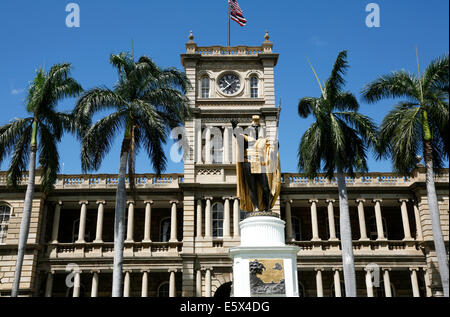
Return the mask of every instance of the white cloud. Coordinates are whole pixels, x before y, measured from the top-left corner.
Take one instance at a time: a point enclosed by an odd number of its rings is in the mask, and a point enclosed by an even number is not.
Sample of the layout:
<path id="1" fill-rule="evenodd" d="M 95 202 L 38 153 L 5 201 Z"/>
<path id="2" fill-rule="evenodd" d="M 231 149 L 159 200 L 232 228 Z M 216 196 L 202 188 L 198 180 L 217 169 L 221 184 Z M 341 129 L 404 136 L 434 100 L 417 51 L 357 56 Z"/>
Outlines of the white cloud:
<path id="1" fill-rule="evenodd" d="M 24 89 L 12 89 L 11 92 L 12 95 L 18 95 L 24 92 Z"/>
<path id="2" fill-rule="evenodd" d="M 314 45 L 315 46 L 323 46 L 328 45 L 328 42 L 327 42 L 323 40 L 317 36 L 313 36 L 309 38 L 309 43 Z"/>

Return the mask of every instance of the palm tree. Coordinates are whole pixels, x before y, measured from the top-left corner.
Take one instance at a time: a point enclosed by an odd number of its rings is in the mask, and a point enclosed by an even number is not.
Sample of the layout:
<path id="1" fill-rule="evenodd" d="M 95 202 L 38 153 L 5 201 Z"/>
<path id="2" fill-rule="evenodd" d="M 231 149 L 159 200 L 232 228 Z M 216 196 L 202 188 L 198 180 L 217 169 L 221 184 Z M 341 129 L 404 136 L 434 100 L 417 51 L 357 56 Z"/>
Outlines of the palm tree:
<path id="1" fill-rule="evenodd" d="M 366 153 L 368 146 L 374 145 L 376 140 L 376 128 L 373 122 L 367 117 L 358 113 L 359 105 L 357 100 L 353 94 L 342 90 L 345 83 L 343 76 L 348 68 L 347 57 L 347 51 L 341 51 L 338 56 L 333 68 L 331 75 L 323 87 L 315 72 L 312 68 L 321 89 L 321 94 L 320 98 L 306 97 L 300 100 L 298 107 L 299 116 L 306 119 L 311 113 L 316 120 L 305 133 L 301 140 L 298 152 L 299 163 L 298 161 L 299 170 L 314 179 L 319 171 L 324 171 L 330 180 L 336 176 L 338 185 L 340 214 L 340 234 L 346 297 L 356 297 L 356 284 L 352 240 L 346 184 L 344 173 L 354 175 L 355 170 L 362 172 L 367 171 Z"/>
<path id="2" fill-rule="evenodd" d="M 21 119 L 17 119 L 10 123 L 0 127 L 0 164 L 12 152 L 11 160 L 7 175 L 8 184 L 13 187 L 17 187 L 28 164 L 28 180 L 20 229 L 16 266 L 11 296 L 15 298 L 18 294 L 25 249 L 28 237 L 31 213 L 32 201 L 35 189 L 35 170 L 37 153 L 39 152 L 39 163 L 42 169 L 41 184 L 41 189 L 44 194 L 50 192 L 57 179 L 57 174 L 59 170 L 59 157 L 57 146 L 65 132 L 75 132 L 80 138 L 82 133 L 82 125 L 76 125 L 70 114 L 58 112 L 55 109 L 59 101 L 67 97 L 75 97 L 82 92 L 82 87 L 70 76 L 71 64 L 54 65 L 47 74 L 42 68 L 38 70 L 35 78 L 29 88 L 27 100 L 27 110 L 32 116 Z"/>
<path id="3" fill-rule="evenodd" d="M 190 84 L 185 74 L 172 68 L 162 69 L 155 64 L 150 58 L 143 56 L 136 62 L 128 52 L 110 56 L 110 62 L 118 71 L 119 79 L 113 90 L 106 88 L 95 88 L 85 93 L 79 100 L 74 110 L 75 117 L 85 120 L 92 121 L 92 116 L 101 111 L 107 111 L 111 112 L 90 127 L 83 140 L 81 158 L 83 171 L 98 170 L 102 160 L 108 153 L 115 136 L 121 132 L 124 133 L 120 155 L 120 163 L 116 196 L 114 235 L 114 260 L 112 297 L 122 297 L 122 273 L 126 199 L 126 181 L 127 163 L 130 189 L 133 193 L 134 183 L 134 166 L 136 155 L 140 148 L 144 148 L 158 176 L 166 167 L 166 159 L 163 148 L 168 136 L 170 129 L 182 125 L 185 119 L 190 113 L 188 100 L 184 94 L 190 88 Z"/>
<path id="4" fill-rule="evenodd" d="M 394 106 L 393 110 L 388 113 L 381 124 L 379 136 L 379 151 L 380 157 L 392 157 L 394 171 L 402 175 L 410 175 L 416 167 L 417 157 L 423 155 L 426 167 L 426 181 L 427 195 L 435 247 L 437 255 L 440 275 L 445 296 L 449 297 L 449 273 L 446 249 L 441 227 L 440 216 L 434 181 L 434 168 L 438 171 L 443 167 L 443 161 L 449 157 L 449 104 L 448 100 L 449 84 L 449 58 L 448 54 L 433 60 L 422 76 L 418 67 L 418 77 L 403 70 L 382 76 L 364 87 L 362 94 L 365 100 L 371 104 L 385 98 L 404 98 L 405 100 Z"/>

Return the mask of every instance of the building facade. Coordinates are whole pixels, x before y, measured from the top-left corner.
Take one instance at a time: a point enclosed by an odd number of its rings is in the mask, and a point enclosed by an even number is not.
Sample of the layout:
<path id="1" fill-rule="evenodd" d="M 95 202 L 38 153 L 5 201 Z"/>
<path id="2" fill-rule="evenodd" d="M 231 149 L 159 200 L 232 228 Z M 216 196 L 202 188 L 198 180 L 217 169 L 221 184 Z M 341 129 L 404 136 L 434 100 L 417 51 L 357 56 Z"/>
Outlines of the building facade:
<path id="1" fill-rule="evenodd" d="M 236 197 L 236 147 L 230 120 L 237 120 L 243 130 L 251 124 L 253 115 L 260 115 L 264 135 L 277 138 L 280 110 L 275 101 L 274 72 L 278 59 L 267 33 L 263 45 L 256 47 L 198 47 L 191 33 L 181 60 L 193 88 L 187 93 L 195 116 L 185 124 L 186 153 L 184 174 L 167 174 L 159 177 L 150 174 L 136 175 L 136 194 L 128 199 L 127 225 L 123 267 L 124 296 L 162 297 L 168 296 L 229 297 L 232 280 L 232 262 L 228 255 L 229 248 L 240 245 L 239 223 L 245 216 Z M 60 175 L 52 193 L 46 196 L 39 192 L 39 173 L 32 208 L 32 216 L 20 288 L 20 296 L 76 297 L 111 296 L 113 258 L 114 212 L 117 175 Z M 400 297 L 417 296 L 442 296 L 427 200 L 424 167 L 419 165 L 410 178 L 387 173 L 369 173 L 347 178 L 358 296 Z M 316 297 L 345 296 L 339 235 L 339 208 L 337 184 L 321 176 L 310 180 L 303 175 L 283 173 L 281 195 L 274 209 L 286 223 L 286 243 L 299 246 L 298 261 L 299 289 L 302 297 Z M 0 171 L 0 296 L 10 296 L 16 262 L 18 237 L 26 185 L 26 174 L 19 190 L 12 191 L 6 187 L 6 174 Z M 447 249 L 449 238 L 449 179 L 447 169 L 435 177 L 443 230 Z"/>

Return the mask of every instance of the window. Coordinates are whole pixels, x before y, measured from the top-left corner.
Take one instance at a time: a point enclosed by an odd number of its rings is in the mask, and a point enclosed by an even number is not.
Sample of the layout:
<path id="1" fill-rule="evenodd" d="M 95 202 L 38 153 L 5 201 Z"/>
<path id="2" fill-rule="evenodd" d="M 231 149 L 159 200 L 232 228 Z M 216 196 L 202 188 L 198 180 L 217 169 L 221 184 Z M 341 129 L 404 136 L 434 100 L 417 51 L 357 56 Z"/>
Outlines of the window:
<path id="1" fill-rule="evenodd" d="M 301 223 L 300 219 L 296 217 L 292 217 L 291 219 L 292 225 L 292 239 L 295 241 L 300 241 L 302 240 L 301 229 Z"/>
<path id="2" fill-rule="evenodd" d="M 169 284 L 168 282 L 164 282 L 158 287 L 157 296 L 158 297 L 169 297 Z"/>
<path id="3" fill-rule="evenodd" d="M 160 241 L 163 242 L 168 242 L 170 238 L 171 224 L 171 220 L 170 218 L 166 218 L 161 221 L 160 232 Z"/>
<path id="4" fill-rule="evenodd" d="M 254 76 L 250 78 L 250 86 L 251 98 L 258 98 L 258 78 Z"/>
<path id="5" fill-rule="evenodd" d="M 201 80 L 201 97 L 204 98 L 209 98 L 210 90 L 210 81 L 208 77 L 203 77 Z"/>
<path id="6" fill-rule="evenodd" d="M 212 211 L 213 231 L 213 237 L 217 238 L 222 237 L 223 237 L 223 230 L 224 208 L 222 203 L 215 203 L 212 207 Z"/>
<path id="7" fill-rule="evenodd" d="M 0 205 L 0 243 L 4 243 L 6 239 L 8 228 L 9 221 L 11 213 L 11 208 L 8 206 L 4 205 Z"/>

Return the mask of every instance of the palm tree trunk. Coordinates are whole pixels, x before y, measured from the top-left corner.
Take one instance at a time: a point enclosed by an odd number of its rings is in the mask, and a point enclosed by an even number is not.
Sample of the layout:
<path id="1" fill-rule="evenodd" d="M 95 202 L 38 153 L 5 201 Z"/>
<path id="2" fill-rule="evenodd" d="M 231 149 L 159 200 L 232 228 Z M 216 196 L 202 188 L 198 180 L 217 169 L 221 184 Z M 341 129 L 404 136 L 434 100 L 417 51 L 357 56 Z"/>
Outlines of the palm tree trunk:
<path id="1" fill-rule="evenodd" d="M 338 171 L 337 176 L 339 196 L 340 216 L 340 235 L 342 254 L 343 271 L 344 277 L 346 297 L 356 297 L 356 284 L 354 260 L 352 241 L 352 237 L 347 192 L 344 173 L 342 171 Z"/>
<path id="2" fill-rule="evenodd" d="M 25 197 L 24 206 L 19 234 L 18 251 L 14 278 L 12 290 L 11 297 L 17 297 L 19 290 L 22 267 L 26 248 L 26 244 L 28 239 L 32 205 L 33 196 L 35 188 L 35 176 L 36 154 L 37 148 L 35 143 L 31 145 L 30 152 L 29 172 L 27 188 Z"/>
<path id="3" fill-rule="evenodd" d="M 444 294 L 444 296 L 449 297 L 449 270 L 446 249 L 443 236 L 440 218 L 440 215 L 435 187 L 432 154 L 432 146 L 431 141 L 424 141 L 424 155 L 426 167 L 426 179 L 427 197 L 431 221 L 434 241 L 438 262 L 440 275 Z"/>
<path id="4" fill-rule="evenodd" d="M 126 198 L 126 187 L 125 183 L 127 163 L 129 152 L 130 139 L 125 138 L 122 145 L 120 162 L 119 177 L 116 195 L 115 220 L 114 227 L 114 251 L 113 274 L 113 278 L 112 297 L 122 297 L 123 257 L 123 253 L 125 234 L 125 220 Z"/>

